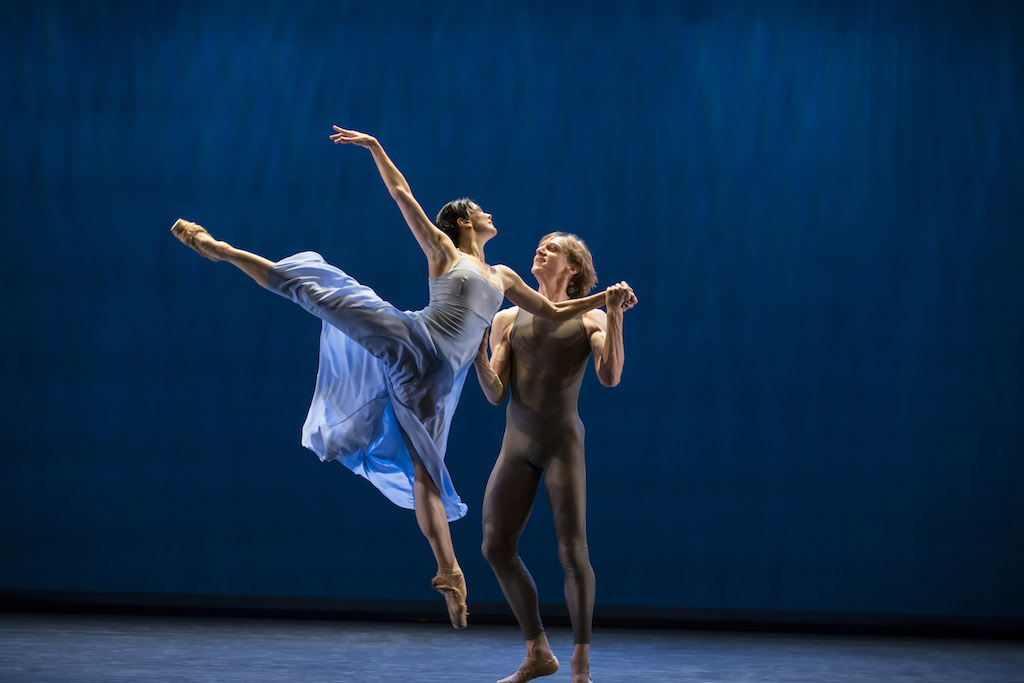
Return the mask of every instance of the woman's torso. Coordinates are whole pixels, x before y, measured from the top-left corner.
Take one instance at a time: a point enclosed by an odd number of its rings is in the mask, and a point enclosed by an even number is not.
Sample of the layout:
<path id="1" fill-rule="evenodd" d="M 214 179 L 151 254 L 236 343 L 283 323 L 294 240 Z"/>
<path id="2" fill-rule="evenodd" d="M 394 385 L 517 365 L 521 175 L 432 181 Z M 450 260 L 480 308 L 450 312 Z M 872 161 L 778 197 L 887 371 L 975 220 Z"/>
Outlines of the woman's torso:
<path id="1" fill-rule="evenodd" d="M 454 368 L 460 368 L 468 364 L 475 356 L 484 331 L 490 324 L 504 297 L 467 258 L 461 256 L 448 272 L 438 277 L 429 279 L 429 303 L 419 314 L 425 323 L 440 355 L 444 356 Z"/>

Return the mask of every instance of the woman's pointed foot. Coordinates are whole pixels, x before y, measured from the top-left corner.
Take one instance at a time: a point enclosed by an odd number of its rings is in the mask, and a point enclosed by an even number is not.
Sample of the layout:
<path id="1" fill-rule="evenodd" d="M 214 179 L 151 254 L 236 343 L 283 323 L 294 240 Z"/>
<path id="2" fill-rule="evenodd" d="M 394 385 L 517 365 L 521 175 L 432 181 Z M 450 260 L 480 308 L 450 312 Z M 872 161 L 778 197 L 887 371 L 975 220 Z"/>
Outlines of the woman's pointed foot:
<path id="1" fill-rule="evenodd" d="M 553 674 L 559 669 L 559 664 L 557 658 L 552 655 L 550 659 L 542 660 L 540 659 L 526 658 L 520 666 L 516 673 L 497 682 L 498 683 L 524 683 L 535 678 Z"/>
<path id="2" fill-rule="evenodd" d="M 217 262 L 223 260 L 222 250 L 227 244 L 214 239 L 203 227 L 193 222 L 179 218 L 174 224 L 171 229 L 172 234 L 181 242 L 209 260 Z"/>
<path id="3" fill-rule="evenodd" d="M 465 580 L 462 572 L 458 570 L 452 573 L 438 573 L 431 582 L 432 588 L 444 596 L 449 617 L 453 627 L 458 630 L 466 628 L 467 624 L 468 610 L 466 600 L 467 593 Z"/>

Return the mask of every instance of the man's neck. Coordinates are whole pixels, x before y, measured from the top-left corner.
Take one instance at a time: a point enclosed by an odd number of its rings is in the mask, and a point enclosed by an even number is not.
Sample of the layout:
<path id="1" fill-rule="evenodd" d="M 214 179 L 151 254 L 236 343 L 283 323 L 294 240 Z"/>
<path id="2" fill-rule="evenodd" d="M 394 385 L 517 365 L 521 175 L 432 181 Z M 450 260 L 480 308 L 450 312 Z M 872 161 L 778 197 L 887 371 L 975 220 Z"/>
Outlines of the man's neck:
<path id="1" fill-rule="evenodd" d="M 554 303 L 568 300 L 569 298 L 565 291 L 568 283 L 568 279 L 559 279 L 559 281 L 550 281 L 538 278 L 538 291 L 549 300 Z"/>

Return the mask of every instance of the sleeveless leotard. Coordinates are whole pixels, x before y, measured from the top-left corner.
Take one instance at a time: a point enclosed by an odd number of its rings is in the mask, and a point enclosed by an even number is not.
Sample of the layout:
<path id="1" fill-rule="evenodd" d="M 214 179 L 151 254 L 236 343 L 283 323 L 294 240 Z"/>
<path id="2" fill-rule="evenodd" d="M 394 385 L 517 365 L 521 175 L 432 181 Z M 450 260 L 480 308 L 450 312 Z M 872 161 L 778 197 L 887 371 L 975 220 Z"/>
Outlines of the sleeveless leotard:
<path id="1" fill-rule="evenodd" d="M 323 321 L 320 341 L 319 368 L 311 405 L 302 430 L 302 443 L 324 461 L 337 460 L 372 483 L 394 504 L 413 510 L 414 459 L 422 464 L 439 489 L 449 521 L 463 517 L 467 510 L 456 491 L 444 462 L 449 429 L 468 371 L 485 330 L 504 298 L 469 261 L 462 256 L 447 274 L 428 280 L 430 298 L 426 308 L 416 312 L 401 311 L 347 274 L 326 262 L 316 252 L 303 252 L 277 262 L 270 270 L 267 288 L 295 302 Z"/>
<path id="2" fill-rule="evenodd" d="M 518 309 L 509 334 L 512 358 L 506 431 L 502 447 L 509 452 L 528 459 L 541 469 L 556 451 L 568 448 L 583 450 L 583 426 L 578 413 L 577 405 L 582 381 L 591 350 L 582 319 L 578 317 L 559 323 L 547 321 Z"/>

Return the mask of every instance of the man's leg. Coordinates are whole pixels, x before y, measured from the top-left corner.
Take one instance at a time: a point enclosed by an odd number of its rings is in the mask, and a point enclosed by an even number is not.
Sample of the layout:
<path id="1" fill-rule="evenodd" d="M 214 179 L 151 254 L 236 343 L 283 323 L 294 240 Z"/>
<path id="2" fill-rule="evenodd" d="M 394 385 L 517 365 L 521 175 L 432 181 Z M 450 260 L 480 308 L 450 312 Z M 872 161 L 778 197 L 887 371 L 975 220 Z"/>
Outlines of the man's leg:
<path id="1" fill-rule="evenodd" d="M 508 454 L 504 447 L 488 480 L 483 503 L 483 554 L 492 567 L 508 603 L 517 619 L 526 641 L 526 655 L 517 672 L 498 683 L 520 683 L 557 671 L 558 664 L 544 633 L 539 611 L 537 591 L 533 580 L 517 552 L 518 540 L 528 519 L 542 472 L 525 460 Z"/>

